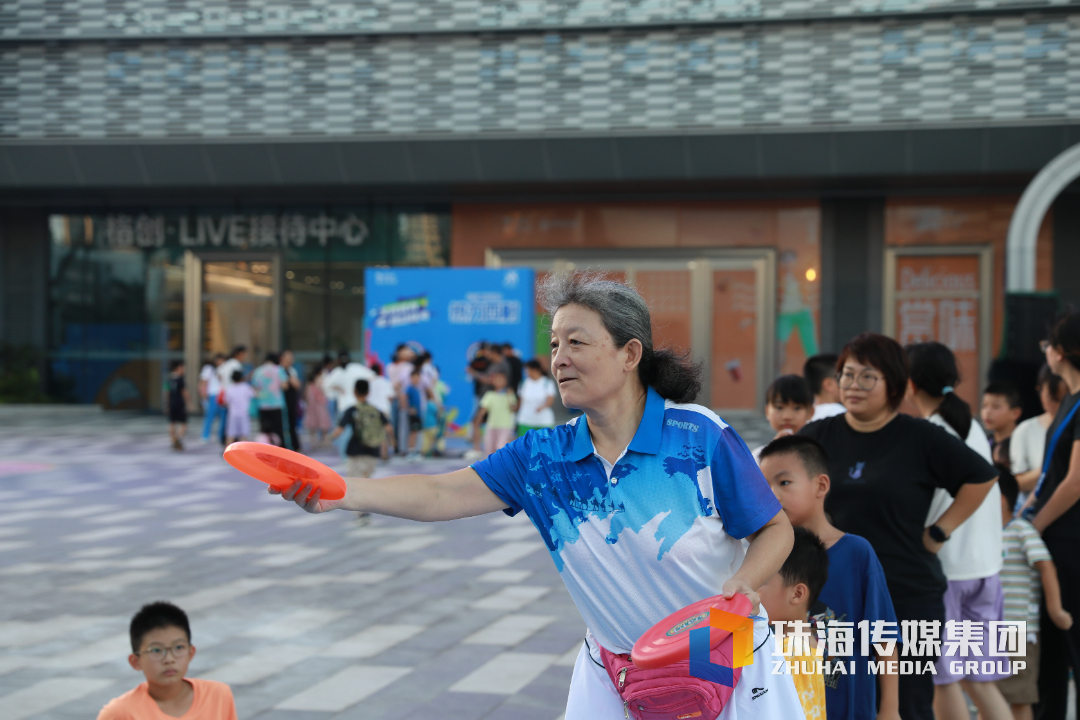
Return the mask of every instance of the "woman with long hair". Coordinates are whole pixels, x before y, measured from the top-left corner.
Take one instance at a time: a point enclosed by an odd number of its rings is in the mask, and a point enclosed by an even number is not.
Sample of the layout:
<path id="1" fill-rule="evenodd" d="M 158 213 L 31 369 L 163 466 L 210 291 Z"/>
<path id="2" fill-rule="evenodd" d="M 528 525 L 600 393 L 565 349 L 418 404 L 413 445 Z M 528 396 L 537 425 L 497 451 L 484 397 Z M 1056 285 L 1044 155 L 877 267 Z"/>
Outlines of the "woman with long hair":
<path id="1" fill-rule="evenodd" d="M 999 574 L 1002 567 L 1001 492 L 995 483 L 974 513 L 956 529 L 937 555 L 948 584 L 944 597 L 946 622 L 969 620 L 978 622 L 982 629 L 982 656 L 991 657 L 991 622 L 1002 622 L 1004 613 L 1004 594 Z M 973 419 L 970 406 L 954 392 L 961 380 L 954 355 L 948 347 L 938 341 L 906 345 L 910 369 L 908 396 L 919 409 L 922 416 L 964 442 L 989 463 L 993 462 L 989 442 L 982 428 Z M 952 673 L 952 657 L 943 657 L 938 660 L 935 678 L 934 709 L 937 720 L 968 720 L 969 714 L 963 691 L 974 701 L 983 720 L 1012 720 L 1011 708 L 994 683 L 1005 675 Z M 938 488 L 926 520 L 926 526 L 933 526 L 954 501 L 947 491 Z"/>

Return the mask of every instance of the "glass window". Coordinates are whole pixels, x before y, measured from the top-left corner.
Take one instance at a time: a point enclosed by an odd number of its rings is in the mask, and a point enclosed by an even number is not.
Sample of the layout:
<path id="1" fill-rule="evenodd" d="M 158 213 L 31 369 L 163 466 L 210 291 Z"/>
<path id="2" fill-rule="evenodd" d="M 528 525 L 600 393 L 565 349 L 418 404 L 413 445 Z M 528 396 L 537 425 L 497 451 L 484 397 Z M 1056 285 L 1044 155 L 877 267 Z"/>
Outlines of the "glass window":
<path id="1" fill-rule="evenodd" d="M 50 262 L 50 394 L 64 401 L 100 404 L 109 409 L 160 409 L 161 385 L 169 361 L 182 359 L 183 317 L 183 273 L 178 254 L 165 249 L 146 249 L 135 247 L 103 247 L 98 244 L 100 229 L 90 216 L 54 216 L 49 219 L 52 244 Z"/>
<path id="2" fill-rule="evenodd" d="M 367 347 L 364 336 L 364 273 L 366 265 L 362 263 L 333 263 L 330 267 L 330 281 L 329 290 L 330 314 L 329 332 L 330 350 L 335 352 L 344 349 L 349 350 L 355 360 L 362 360 L 362 354 Z"/>
<path id="3" fill-rule="evenodd" d="M 327 300 L 329 289 L 327 263 L 323 261 L 316 262 L 287 260 L 285 264 L 284 286 L 285 290 L 285 345 L 300 357 L 311 359 L 320 358 L 329 348 L 327 328 L 329 307 Z"/>

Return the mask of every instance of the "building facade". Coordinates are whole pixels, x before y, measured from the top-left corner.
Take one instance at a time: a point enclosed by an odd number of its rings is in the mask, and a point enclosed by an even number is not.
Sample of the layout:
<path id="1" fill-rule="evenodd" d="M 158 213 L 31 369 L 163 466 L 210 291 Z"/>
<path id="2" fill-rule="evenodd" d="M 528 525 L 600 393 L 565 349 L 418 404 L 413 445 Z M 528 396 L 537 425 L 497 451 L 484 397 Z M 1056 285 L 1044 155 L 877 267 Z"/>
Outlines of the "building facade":
<path id="1" fill-rule="evenodd" d="M 363 268 L 371 265 L 593 267 L 634 282 L 649 300 L 658 336 L 706 362 L 706 402 L 722 410 L 760 407 L 764 383 L 820 350 L 834 350 L 864 328 L 888 332 L 903 341 L 934 338 L 951 345 L 962 362 L 969 401 L 1002 345 L 1006 230 L 1025 183 L 1054 156 L 1080 141 L 1080 2 L 913 0 L 885 3 L 741 2 L 362 2 L 337 6 L 298 0 L 275 3 L 147 2 L 137 11 L 96 0 L 8 3 L 0 11 L 0 341 L 39 348 L 52 395 L 114 407 L 157 407 L 164 364 L 245 343 L 260 351 L 288 344 L 306 358 L 363 345 Z M 1080 303 L 1080 202 L 1071 188 L 1057 200 L 1038 235 L 1036 289 Z"/>

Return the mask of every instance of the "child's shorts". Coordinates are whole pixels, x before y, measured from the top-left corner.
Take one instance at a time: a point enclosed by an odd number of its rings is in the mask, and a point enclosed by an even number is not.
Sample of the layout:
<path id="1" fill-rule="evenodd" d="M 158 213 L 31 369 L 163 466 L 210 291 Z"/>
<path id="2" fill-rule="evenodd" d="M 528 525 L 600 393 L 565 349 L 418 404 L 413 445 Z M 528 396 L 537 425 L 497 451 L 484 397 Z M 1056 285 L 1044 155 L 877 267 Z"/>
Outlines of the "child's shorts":
<path id="1" fill-rule="evenodd" d="M 182 405 L 170 405 L 168 415 L 170 423 L 187 423 L 188 419 L 188 413 L 186 407 Z"/>
<path id="2" fill-rule="evenodd" d="M 423 429 L 423 426 L 421 420 L 418 416 L 410 415 L 408 419 L 408 423 L 409 431 L 419 431 Z"/>
<path id="3" fill-rule="evenodd" d="M 946 621 L 973 621 L 982 626 L 981 660 L 997 661 L 1006 662 L 1011 658 L 992 655 L 991 636 L 989 622 L 1003 620 L 1004 604 L 1004 595 L 999 575 L 970 580 L 950 581 L 943 599 L 946 613 Z M 941 629 L 942 653 L 936 664 L 937 674 L 932 677 L 934 685 L 947 685 L 963 680 L 978 682 L 997 681 L 1007 676 L 996 674 L 952 674 L 951 669 L 954 662 L 976 658 L 972 652 L 971 658 L 962 656 L 959 647 L 949 648 L 951 638 L 947 636 L 947 628 L 944 624 Z M 954 650 L 952 655 L 947 655 L 948 649 Z"/>
<path id="4" fill-rule="evenodd" d="M 1038 644 L 1028 642 L 1027 647 L 1027 656 L 1022 658 L 1010 658 L 1014 660 L 1021 660 L 1026 662 L 1027 666 L 1017 674 L 1008 676 L 998 682 L 997 687 L 1008 702 L 1012 704 L 1035 704 L 1039 701 L 1038 688 L 1039 660 L 1041 650 Z"/>
<path id="5" fill-rule="evenodd" d="M 236 413 L 230 410 L 227 416 L 227 422 L 226 435 L 231 438 L 251 438 L 251 420 L 249 416 Z"/>

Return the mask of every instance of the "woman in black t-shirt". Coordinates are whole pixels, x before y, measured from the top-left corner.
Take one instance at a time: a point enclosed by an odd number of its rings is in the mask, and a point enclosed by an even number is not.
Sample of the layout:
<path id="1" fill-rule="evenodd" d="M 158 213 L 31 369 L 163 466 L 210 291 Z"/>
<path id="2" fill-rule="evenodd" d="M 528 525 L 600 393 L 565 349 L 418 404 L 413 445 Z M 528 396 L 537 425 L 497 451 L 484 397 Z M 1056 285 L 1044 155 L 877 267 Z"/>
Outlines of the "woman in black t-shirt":
<path id="1" fill-rule="evenodd" d="M 897 413 L 908 386 L 908 360 L 898 342 L 879 334 L 864 333 L 854 338 L 843 350 L 837 364 L 840 397 L 848 412 L 810 424 L 799 432 L 818 440 L 829 453 L 831 488 L 824 505 L 839 529 L 864 537 L 872 545 L 882 565 L 898 621 L 945 621 L 943 598 L 947 583 L 936 554 L 951 533 L 977 509 L 996 481 L 997 471 L 966 444 L 928 421 Z M 933 720 L 933 674 L 899 676 L 900 716 L 905 720 Z M 952 504 L 932 528 L 923 528 L 937 487 L 955 496 Z M 905 659 L 935 660 L 935 656 L 917 655 Z"/>
<path id="2" fill-rule="evenodd" d="M 1074 622 L 1069 630 L 1063 631 L 1056 627 L 1047 614 L 1045 602 L 1041 603 L 1040 622 L 1039 717 L 1049 720 L 1062 720 L 1066 717 L 1069 665 L 1076 674 L 1080 669 L 1080 628 L 1075 621 L 1080 618 L 1080 479 L 1080 411 L 1073 412 L 1080 400 L 1080 313 L 1072 313 L 1058 321 L 1043 346 L 1050 370 L 1060 376 L 1068 387 L 1069 395 L 1063 400 L 1047 433 L 1047 453 L 1053 436 L 1059 435 L 1046 473 L 1036 490 L 1034 526 L 1041 534 L 1057 568 L 1063 608 L 1074 616 Z M 1077 712 L 1080 717 L 1080 697 L 1077 698 Z"/>

